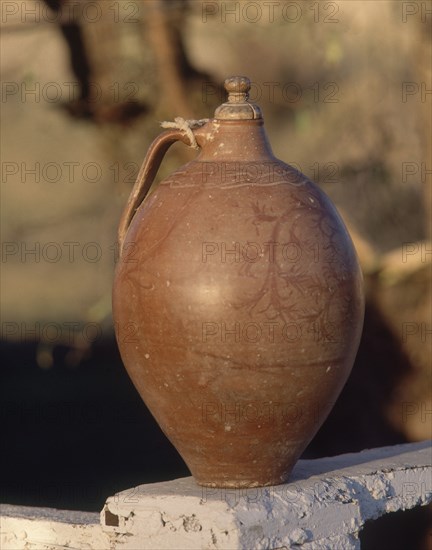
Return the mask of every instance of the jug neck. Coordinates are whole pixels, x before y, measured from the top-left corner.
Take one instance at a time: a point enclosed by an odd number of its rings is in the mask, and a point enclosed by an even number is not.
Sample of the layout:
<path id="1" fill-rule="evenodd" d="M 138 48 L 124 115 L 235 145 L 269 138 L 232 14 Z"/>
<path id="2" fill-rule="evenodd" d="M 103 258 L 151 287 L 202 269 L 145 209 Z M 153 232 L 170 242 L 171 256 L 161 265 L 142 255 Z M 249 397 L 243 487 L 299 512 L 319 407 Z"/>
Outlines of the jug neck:
<path id="1" fill-rule="evenodd" d="M 265 162 L 277 160 L 273 154 L 264 128 L 263 119 L 249 120 L 223 120 L 213 119 L 194 132 L 197 142 L 202 149 L 196 160 L 208 162 Z"/>

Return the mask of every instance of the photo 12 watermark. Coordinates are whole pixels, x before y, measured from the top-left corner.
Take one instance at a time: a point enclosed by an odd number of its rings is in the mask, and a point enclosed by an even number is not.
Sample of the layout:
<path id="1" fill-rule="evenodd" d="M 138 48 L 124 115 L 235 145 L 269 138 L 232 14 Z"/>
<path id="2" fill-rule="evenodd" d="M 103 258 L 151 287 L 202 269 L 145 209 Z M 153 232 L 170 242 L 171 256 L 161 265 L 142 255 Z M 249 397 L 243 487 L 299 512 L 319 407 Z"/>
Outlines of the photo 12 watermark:
<path id="1" fill-rule="evenodd" d="M 79 82 L 73 81 L 56 82 L 52 81 L 43 83 L 36 81 L 29 82 L 23 81 L 19 82 L 15 81 L 2 81 L 1 86 L 1 100 L 3 104 L 9 101 L 19 101 L 22 103 L 39 103 L 43 102 L 51 104 L 64 104 L 79 100 L 81 96 L 81 86 Z M 113 104 L 118 103 L 137 101 L 140 88 L 136 82 L 116 82 L 108 83 L 103 87 L 97 82 L 89 81 L 88 86 L 89 92 L 86 101 L 91 104 L 102 102 Z"/>
<path id="2" fill-rule="evenodd" d="M 207 264 L 255 264 L 260 263 L 268 265 L 282 263 L 295 264 L 302 261 L 317 263 L 336 263 L 342 251 L 338 249 L 337 245 L 330 243 L 323 245 L 317 242 L 310 244 L 303 244 L 298 241 L 281 242 L 269 240 L 264 242 L 252 241 L 203 241 L 201 248 L 201 255 L 202 263 Z"/>
<path id="3" fill-rule="evenodd" d="M 412 420 L 412 417 L 415 417 L 415 419 L 423 424 L 427 423 L 431 423 L 432 419 L 432 403 L 430 402 L 428 403 L 424 401 L 419 402 L 415 401 L 406 401 L 401 403 L 401 414 L 402 422 L 405 423 Z"/>
<path id="4" fill-rule="evenodd" d="M 1 244 L 1 263 L 47 263 L 51 264 L 64 263 L 70 264 L 86 262 L 84 263 L 95 264 L 102 261 L 108 260 L 115 264 L 119 261 L 126 263 L 136 263 L 139 261 L 137 251 L 138 250 L 135 242 L 131 241 L 124 244 L 121 255 L 118 241 L 105 247 L 96 241 L 81 242 L 79 241 L 49 241 L 45 242 L 37 241 L 3 241 Z"/>
<path id="5" fill-rule="evenodd" d="M 407 82 L 402 82 L 401 89 L 401 93 L 402 103 L 414 102 L 415 101 L 423 103 L 430 101 L 430 97 L 429 97 L 432 93 L 432 89 L 428 86 L 426 82 L 405 81 Z"/>
<path id="6" fill-rule="evenodd" d="M 45 425 L 78 426 L 83 423 L 100 425 L 108 422 L 126 424 L 139 424 L 142 422 L 130 407 L 126 403 L 119 401 L 113 402 L 108 405 L 104 402 L 98 401 L 93 402 L 89 400 L 84 403 L 76 400 L 69 400 L 38 402 L 28 403 L 24 401 L 18 402 L 6 402 L 2 404 L 2 413 L 5 417 L 14 418 L 18 422 L 25 421 L 27 425 L 33 426 L 38 424 Z"/>
<path id="7" fill-rule="evenodd" d="M 401 259 L 402 263 L 406 263 L 413 259 L 416 261 L 420 260 L 422 264 L 423 263 L 427 263 L 431 261 L 432 257 L 432 248 L 430 243 L 426 241 L 419 242 L 403 242 L 401 249 Z"/>
<path id="8" fill-rule="evenodd" d="M 331 343 L 338 343 L 341 341 L 337 325 L 331 322 L 315 321 L 285 322 L 273 320 L 258 322 L 221 322 L 207 321 L 202 323 L 202 343 L 214 342 L 239 344 L 286 343 L 295 343 L 303 340 L 307 341 Z"/>
<path id="9" fill-rule="evenodd" d="M 286 422 L 291 423 L 297 421 L 302 414 L 301 407 L 295 403 L 281 403 L 270 401 L 266 402 L 231 402 L 227 403 L 215 402 L 207 402 L 202 404 L 202 422 L 205 424 L 220 424 L 225 426 L 225 430 L 228 431 L 234 426 L 244 423 L 255 423 L 267 424 L 279 422 Z"/>
<path id="10" fill-rule="evenodd" d="M 124 183 L 131 184 L 135 183 L 139 169 L 139 165 L 134 162 L 115 162 L 106 166 L 94 161 L 84 162 L 73 160 L 67 160 L 60 162 L 53 161 L 42 163 L 38 161 L 32 162 L 20 162 L 3 160 L 1 163 L 1 184 L 15 183 L 19 182 L 25 184 L 35 183 L 40 184 L 72 184 L 76 183 L 93 184 L 101 182 Z"/>
<path id="11" fill-rule="evenodd" d="M 1 338 L 5 340 L 17 339 L 22 342 L 41 341 L 52 344 L 68 344 L 73 345 L 77 338 L 81 338 L 87 343 L 92 344 L 102 339 L 103 335 L 103 329 L 100 323 L 92 322 L 84 323 L 77 321 L 69 321 L 57 322 L 53 321 L 43 322 L 19 322 L 5 321 L 1 323 Z"/>
<path id="12" fill-rule="evenodd" d="M 43 0 L 33 0 L 29 1 L 19 0 L 3 0 L 0 5 L 1 15 L 1 23 L 6 24 L 54 24 L 69 25 L 73 23 L 92 24 L 103 22 L 120 23 L 139 23 L 143 16 L 142 10 L 143 6 L 142 0 L 122 2 L 117 0 L 103 2 L 92 0 L 69 0 L 60 2 L 56 10 L 54 3 L 51 7 Z"/>
<path id="13" fill-rule="evenodd" d="M 430 341 L 432 334 L 432 326 L 427 324 L 426 322 L 418 322 L 413 321 L 402 323 L 402 340 L 404 343 L 411 339 L 415 338 L 416 340 L 420 340 L 420 342 L 425 343 L 426 341 Z"/>
<path id="14" fill-rule="evenodd" d="M 403 23 L 407 23 L 411 22 L 416 23 L 420 20 L 423 24 L 429 22 L 432 15 L 432 6 L 430 1 L 403 1 L 400 3 L 401 15 L 401 19 Z"/>
<path id="15" fill-rule="evenodd" d="M 97 242 L 87 242 L 83 243 L 76 241 L 65 241 L 61 243 L 53 241 L 45 242 L 12 241 L 8 242 L 2 242 L 2 249 L 1 260 L 3 264 L 12 261 L 12 259 L 21 263 L 39 263 L 43 262 L 52 264 L 61 262 L 72 263 L 79 261 L 83 261 L 87 263 L 96 263 L 102 260 L 103 254 L 103 247 Z M 115 246 L 109 247 L 115 255 Z"/>
<path id="16" fill-rule="evenodd" d="M 201 19 L 202 23 L 216 22 L 225 24 L 230 23 L 234 24 L 245 23 L 254 24 L 258 23 L 271 24 L 282 22 L 291 24 L 306 20 L 316 23 L 335 24 L 340 22 L 341 8 L 340 3 L 335 1 L 306 3 L 299 1 L 273 1 L 207 1 L 201 3 Z"/>
<path id="17" fill-rule="evenodd" d="M 111 337 L 111 326 L 107 330 L 107 325 L 99 322 L 65 321 L 61 322 L 55 321 L 41 321 L 29 322 L 3 321 L 0 325 L 0 335 L 1 339 L 6 341 L 13 340 L 18 340 L 22 342 L 31 342 L 38 341 L 53 345 L 74 345 L 79 341 L 90 345 L 103 340 L 104 338 Z M 138 342 L 138 325 L 132 322 L 121 323 L 115 322 L 114 325 L 118 341 L 125 343 L 132 343 L 134 344 Z"/>
<path id="18" fill-rule="evenodd" d="M 244 162 L 232 161 L 210 162 L 206 161 L 201 163 L 202 184 L 210 186 L 227 185 L 270 185 L 282 182 L 300 186 L 307 182 L 308 178 L 300 164 L 296 162 L 290 161 L 286 164 L 279 162 Z M 315 162 L 305 167 L 311 178 L 316 183 L 338 183 L 340 179 L 340 169 L 337 163 L 330 161 L 323 163 Z M 177 185 L 173 182 L 172 187 L 181 187 L 182 184 Z"/>
<path id="19" fill-rule="evenodd" d="M 339 83 L 333 81 L 327 81 L 323 82 L 317 81 L 311 83 L 307 85 L 293 81 L 288 82 L 272 81 L 259 82 L 255 81 L 250 81 L 249 102 L 255 102 L 264 101 L 273 104 L 293 104 L 302 101 L 309 103 L 339 103 L 341 99 Z M 223 103 L 226 99 L 226 92 L 222 90 L 212 82 L 207 81 L 202 83 L 202 101 L 205 105 L 210 101 L 217 99 Z"/>
<path id="20" fill-rule="evenodd" d="M 428 167 L 427 162 L 415 162 L 403 161 L 401 167 L 402 183 L 415 183 L 419 181 L 424 184 L 431 178 L 432 174 L 432 169 Z"/>

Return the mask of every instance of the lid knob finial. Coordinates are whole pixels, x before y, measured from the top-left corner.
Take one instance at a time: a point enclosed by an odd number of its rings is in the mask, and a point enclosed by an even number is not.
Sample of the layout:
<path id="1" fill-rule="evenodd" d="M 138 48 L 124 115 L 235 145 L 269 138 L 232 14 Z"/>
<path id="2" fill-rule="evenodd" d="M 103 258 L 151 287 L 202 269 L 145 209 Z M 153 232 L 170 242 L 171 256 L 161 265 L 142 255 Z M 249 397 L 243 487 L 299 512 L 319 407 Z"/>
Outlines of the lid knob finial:
<path id="1" fill-rule="evenodd" d="M 234 76 L 227 78 L 224 82 L 224 87 L 228 94 L 228 101 L 233 101 L 237 102 L 240 100 L 247 101 L 251 85 L 249 78 L 242 76 Z"/>
<path id="2" fill-rule="evenodd" d="M 224 84 L 225 89 L 228 94 L 228 101 L 217 108 L 215 114 L 215 118 L 221 120 L 261 119 L 262 117 L 259 107 L 253 103 L 249 103 L 249 92 L 251 88 L 251 83 L 250 79 L 244 76 L 232 76 L 225 79 Z"/>

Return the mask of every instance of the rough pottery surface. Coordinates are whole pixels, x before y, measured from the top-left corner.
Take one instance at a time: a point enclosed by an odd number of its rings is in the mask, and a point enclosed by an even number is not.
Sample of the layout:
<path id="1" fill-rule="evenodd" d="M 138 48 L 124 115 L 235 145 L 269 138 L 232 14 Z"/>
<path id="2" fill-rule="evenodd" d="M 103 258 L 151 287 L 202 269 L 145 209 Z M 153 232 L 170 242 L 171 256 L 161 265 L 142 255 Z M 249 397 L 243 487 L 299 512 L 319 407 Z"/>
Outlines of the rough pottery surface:
<path id="1" fill-rule="evenodd" d="M 120 222 L 119 239 L 121 254 L 116 269 L 113 296 L 113 310 L 118 344 L 128 374 L 161 428 L 182 456 L 199 484 L 216 487 L 251 487 L 285 483 L 295 463 L 329 413 L 352 368 L 361 335 L 364 307 L 362 277 L 353 245 L 341 218 L 327 196 L 301 173 L 274 157 L 266 137 L 260 108 L 248 101 L 249 79 L 234 76 L 225 82 L 229 100 L 217 109 L 213 120 L 186 122 L 161 134 L 151 145 Z M 177 140 L 200 147 L 199 155 L 160 183 L 155 191 L 146 196 L 167 148 Z"/>

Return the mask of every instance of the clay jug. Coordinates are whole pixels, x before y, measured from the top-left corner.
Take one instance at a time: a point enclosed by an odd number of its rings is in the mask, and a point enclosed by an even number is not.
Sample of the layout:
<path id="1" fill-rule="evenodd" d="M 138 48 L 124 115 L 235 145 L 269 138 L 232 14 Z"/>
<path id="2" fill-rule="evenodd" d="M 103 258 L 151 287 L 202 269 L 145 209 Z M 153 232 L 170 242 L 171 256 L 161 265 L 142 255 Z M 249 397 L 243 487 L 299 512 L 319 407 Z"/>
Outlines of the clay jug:
<path id="1" fill-rule="evenodd" d="M 293 466 L 331 410 L 352 368 L 361 335 L 364 309 L 362 278 L 356 253 L 346 227 L 328 197 L 299 171 L 275 158 L 268 143 L 259 107 L 248 101 L 250 82 L 246 77 L 232 77 L 224 81 L 229 100 L 216 109 L 214 120 L 196 121 L 176 120 L 175 127 L 163 132 L 150 147 L 122 217 L 119 230 L 120 257 L 116 267 L 113 295 L 113 310 L 118 344 L 126 369 L 140 395 L 162 429 L 183 458 L 198 484 L 219 487 L 249 487 L 279 484 L 287 480 Z M 147 194 L 166 151 L 176 140 L 199 148 L 198 156 L 163 180 L 151 194 Z"/>

